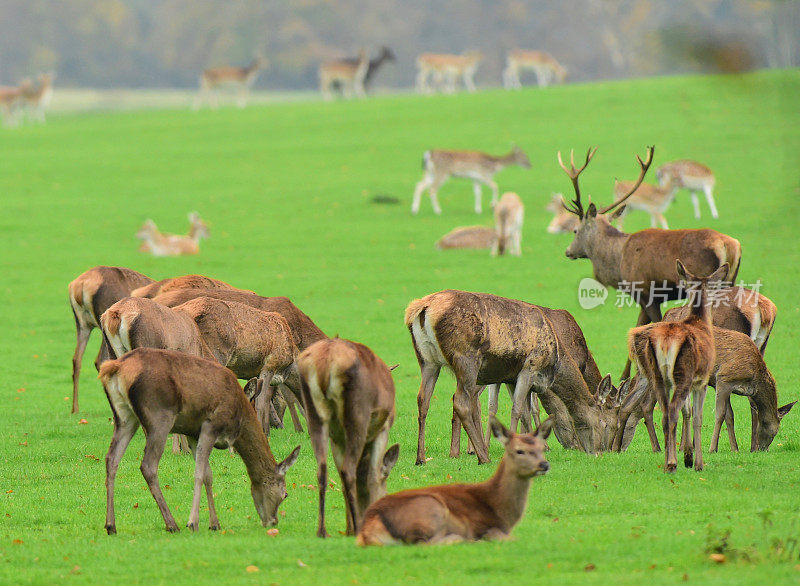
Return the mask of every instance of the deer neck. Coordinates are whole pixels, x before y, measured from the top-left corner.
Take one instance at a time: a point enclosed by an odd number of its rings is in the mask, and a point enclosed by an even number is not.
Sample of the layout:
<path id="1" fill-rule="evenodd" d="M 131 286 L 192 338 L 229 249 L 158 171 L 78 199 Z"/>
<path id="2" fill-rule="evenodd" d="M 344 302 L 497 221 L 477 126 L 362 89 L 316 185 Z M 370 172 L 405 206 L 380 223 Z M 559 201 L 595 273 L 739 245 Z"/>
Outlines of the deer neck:
<path id="1" fill-rule="evenodd" d="M 248 411 L 243 417 L 239 435 L 234 443 L 234 448 L 240 455 L 246 467 L 248 474 L 253 484 L 267 482 L 271 482 L 275 477 L 276 461 L 271 451 L 268 441 L 252 408 L 248 405 Z"/>
<path id="2" fill-rule="evenodd" d="M 591 244 L 588 256 L 592 263 L 595 279 L 606 286 L 617 287 L 622 280 L 621 269 L 621 262 L 624 246 L 630 235 L 620 231 L 609 224 L 601 224 Z"/>
<path id="3" fill-rule="evenodd" d="M 690 315 L 700 319 L 711 328 L 712 326 L 712 319 L 711 300 L 708 295 L 706 282 L 702 281 L 699 288 L 692 291 L 689 302 L 690 310 Z"/>
<path id="4" fill-rule="evenodd" d="M 484 485 L 487 495 L 486 499 L 506 526 L 508 532 L 523 516 L 527 503 L 529 489 L 532 477 L 525 478 L 518 476 L 511 466 L 506 464 L 506 458 L 503 458 L 500 463 L 496 472 Z"/>

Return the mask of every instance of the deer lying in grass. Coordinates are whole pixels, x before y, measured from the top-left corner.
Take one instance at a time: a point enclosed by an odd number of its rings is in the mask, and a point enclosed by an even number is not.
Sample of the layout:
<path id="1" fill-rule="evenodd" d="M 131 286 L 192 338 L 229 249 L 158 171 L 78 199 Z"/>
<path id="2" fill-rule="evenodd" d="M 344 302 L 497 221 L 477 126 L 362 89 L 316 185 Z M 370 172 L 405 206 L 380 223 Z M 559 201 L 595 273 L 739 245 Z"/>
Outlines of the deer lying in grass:
<path id="1" fill-rule="evenodd" d="M 459 55 L 424 53 L 419 55 L 416 62 L 418 71 L 416 81 L 416 90 L 421 93 L 429 93 L 433 90 L 428 84 L 428 79 L 432 76 L 435 83 L 446 93 L 454 93 L 458 78 L 462 79 L 465 87 L 470 92 L 475 92 L 474 75 L 482 58 L 481 54 L 473 51 Z"/>
<path id="2" fill-rule="evenodd" d="M 251 492 L 257 512 L 264 526 L 277 524 L 277 508 L 286 497 L 285 473 L 296 460 L 301 446 L 296 447 L 284 461 L 277 463 L 252 407 L 232 372 L 213 361 L 178 352 L 140 347 L 119 359 L 107 361 L 100 367 L 100 376 L 114 416 L 114 431 L 106 461 L 107 513 L 105 527 L 109 535 L 115 534 L 114 487 L 119 463 L 140 424 L 144 429 L 146 441 L 141 466 L 141 471 L 164 519 L 168 531 L 177 533 L 178 527 L 163 496 L 158 479 L 158 465 L 162 455 L 167 435 L 171 432 L 187 435 L 195 458 L 195 475 L 193 501 L 187 526 L 194 531 L 198 531 L 201 488 L 205 486 L 209 509 L 211 530 L 220 529 L 215 508 L 209 459 L 212 448 L 234 447 L 244 461 L 251 484 Z"/>
<path id="3" fill-rule="evenodd" d="M 200 92 L 194 103 L 193 109 L 199 109 L 203 100 L 214 109 L 218 107 L 217 89 L 223 86 L 230 86 L 239 88 L 237 104 L 241 109 L 245 107 L 250 87 L 254 82 L 260 70 L 265 68 L 268 64 L 264 58 L 257 56 L 246 67 L 218 67 L 204 70 L 200 77 Z"/>
<path id="4" fill-rule="evenodd" d="M 69 284 L 68 288 L 70 305 L 75 319 L 77 338 L 76 347 L 72 361 L 72 378 L 73 382 L 72 413 L 77 413 L 79 409 L 78 387 L 83 356 L 92 330 L 100 327 L 100 316 L 112 305 L 121 299 L 130 295 L 133 290 L 154 282 L 151 278 L 130 269 L 121 267 L 97 266 L 81 274 Z M 103 343 L 94 365 L 99 369 L 101 362 L 109 357 L 108 348 Z"/>
<path id="5" fill-rule="evenodd" d="M 592 262 L 594 278 L 604 285 L 625 290 L 641 307 L 637 326 L 661 320 L 660 302 L 686 297 L 686 291 L 679 286 L 679 276 L 676 271 L 674 261 L 679 257 L 693 274 L 710 274 L 723 264 L 729 265 L 729 273 L 722 277 L 727 281 L 735 281 L 741 257 L 741 245 L 733 238 L 709 229 L 695 230 L 666 230 L 650 229 L 628 234 L 613 228 L 610 223 L 620 213 L 619 206 L 624 204 L 643 180 L 653 160 L 653 147 L 649 147 L 645 162 L 637 156 L 641 170 L 638 180 L 628 194 L 606 207 L 598 209 L 593 202 L 584 211 L 578 179 L 597 149 L 588 151 L 584 165 L 577 170 L 572 157 L 570 170 L 563 163 L 559 152 L 558 161 L 571 180 L 576 196 L 568 208 L 580 221 L 573 241 L 565 252 L 569 259 L 588 258 Z M 630 361 L 627 362 L 621 379 L 629 378 Z"/>
<path id="6" fill-rule="evenodd" d="M 342 59 L 326 62 L 321 65 L 318 72 L 320 90 L 325 100 L 331 100 L 333 96 L 330 89 L 335 85 L 341 87 L 343 95 L 349 99 L 354 94 L 359 97 L 366 97 L 364 82 L 369 69 L 369 60 L 365 51 L 361 49 L 356 59 Z"/>
<path id="7" fill-rule="evenodd" d="M 689 317 L 677 322 L 663 322 L 637 327 L 630 330 L 628 340 L 630 357 L 636 360 L 639 370 L 644 373 L 663 414 L 663 422 L 665 449 L 665 473 L 675 472 L 677 465 L 675 442 L 678 413 L 687 401 L 690 391 L 692 395 L 692 412 L 693 441 L 684 440 L 684 464 L 689 468 L 693 463 L 696 471 L 703 470 L 702 439 L 702 411 L 708 380 L 715 364 L 715 348 L 712 330 L 711 305 L 707 292 L 707 282 L 719 282 L 728 274 L 729 268 L 726 262 L 705 278 L 699 279 L 686 269 L 680 259 L 676 263 L 678 275 L 686 282 L 700 282 L 699 292 L 693 292 L 690 305 L 691 311 Z"/>
<path id="8" fill-rule="evenodd" d="M 493 178 L 496 173 L 510 165 L 518 165 L 524 168 L 531 168 L 530 162 L 524 151 L 515 145 L 509 154 L 502 156 L 495 156 L 477 151 L 463 151 L 431 150 L 424 152 L 423 163 L 424 175 L 415 187 L 411 211 L 413 215 L 418 213 L 423 192 L 427 190 L 435 213 L 442 214 L 437 195 L 439 188 L 452 176 L 472 180 L 475 199 L 475 212 L 480 214 L 482 210 L 482 201 L 481 184 L 487 185 L 492 191 L 492 207 L 497 203 L 499 189 Z"/>
<path id="9" fill-rule="evenodd" d="M 554 81 L 560 83 L 564 82 L 567 72 L 550 53 L 542 51 L 521 50 L 517 49 L 507 52 L 507 65 L 503 72 L 503 84 L 506 89 L 518 89 L 522 88 L 520 73 L 526 70 L 530 70 L 534 72 L 539 87 L 545 87 Z"/>
<path id="10" fill-rule="evenodd" d="M 157 257 L 168 256 L 195 255 L 199 253 L 199 241 L 204 238 L 208 238 L 210 234 L 207 226 L 196 212 L 191 212 L 188 216 L 190 223 L 190 230 L 187 236 L 161 233 L 152 219 L 148 219 L 138 231 L 136 237 L 143 242 L 139 250 L 143 252 L 148 252 Z"/>
<path id="11" fill-rule="evenodd" d="M 457 227 L 437 241 L 436 248 L 441 250 L 452 249 L 491 249 L 495 246 L 497 239 L 497 233 L 495 229 L 483 226 Z"/>
<path id="12" fill-rule="evenodd" d="M 655 173 L 660 184 L 664 185 L 671 181 L 676 187 L 686 189 L 690 191 L 693 206 L 696 220 L 701 218 L 697 192 L 703 191 L 711 211 L 713 218 L 717 219 L 718 215 L 713 196 L 713 189 L 715 185 L 715 178 L 713 172 L 706 166 L 695 161 L 687 160 L 677 160 L 660 166 Z"/>
<path id="13" fill-rule="evenodd" d="M 567 210 L 564 198 L 561 193 L 554 193 L 545 209 L 553 213 L 554 217 L 551 221 L 547 228 L 547 232 L 552 234 L 565 233 L 573 233 L 577 228 L 580 222 L 574 214 Z"/>
<path id="14" fill-rule="evenodd" d="M 519 196 L 512 192 L 505 192 L 494 209 L 497 240 L 493 250 L 493 255 L 503 255 L 507 251 L 512 255 L 521 256 L 521 247 L 522 229 L 524 218 L 524 206 Z"/>
<path id="15" fill-rule="evenodd" d="M 494 475 L 484 482 L 475 484 L 454 484 L 407 490 L 385 496 L 371 505 L 364 516 L 364 521 L 356 541 L 358 545 L 386 545 L 404 543 L 448 543 L 467 541 L 508 539 L 512 530 L 525 513 L 530 485 L 532 478 L 546 474 L 551 467 L 544 455 L 547 438 L 553 426 L 549 418 L 532 434 L 518 435 L 508 430 L 495 418 L 489 418 L 493 434 L 504 446 L 504 455 Z"/>
<path id="16" fill-rule="evenodd" d="M 185 275 L 183 276 L 164 279 L 136 289 L 131 292 L 130 297 L 154 298 L 161 294 L 180 289 L 210 289 L 241 290 L 229 284 L 219 280 L 201 275 Z"/>
<path id="17" fill-rule="evenodd" d="M 388 435 L 395 418 L 395 390 L 390 370 L 383 361 L 364 345 L 346 340 L 335 338 L 322 340 L 305 349 L 298 359 L 309 430 L 318 468 L 319 510 L 318 537 L 328 537 L 325 525 L 325 497 L 328 481 L 327 473 L 328 443 L 330 439 L 335 462 L 341 477 L 347 517 L 347 535 L 355 535 L 360 526 L 363 515 L 368 506 L 386 493 L 386 480 L 399 455 L 399 445 L 395 444 L 387 451 Z"/>

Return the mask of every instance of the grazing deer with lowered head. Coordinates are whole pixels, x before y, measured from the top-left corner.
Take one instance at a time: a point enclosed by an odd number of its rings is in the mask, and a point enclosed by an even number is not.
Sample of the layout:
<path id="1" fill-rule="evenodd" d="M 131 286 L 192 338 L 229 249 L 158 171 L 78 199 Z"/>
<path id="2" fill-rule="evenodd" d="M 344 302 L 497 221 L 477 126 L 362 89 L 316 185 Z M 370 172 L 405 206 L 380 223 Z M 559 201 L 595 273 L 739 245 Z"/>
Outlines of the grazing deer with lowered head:
<path id="1" fill-rule="evenodd" d="M 675 269 L 675 259 L 680 258 L 693 274 L 710 274 L 723 264 L 728 264 L 729 273 L 722 277 L 728 281 L 734 281 L 739 268 L 741 249 L 739 242 L 733 238 L 710 229 L 692 230 L 671 230 L 649 229 L 629 234 L 613 228 L 609 222 L 621 213 L 620 208 L 643 180 L 653 158 L 653 147 L 649 147 L 645 162 L 637 156 L 641 170 L 638 181 L 627 194 L 608 206 L 599 209 L 591 202 L 584 211 L 579 184 L 579 176 L 591 160 L 596 150 L 589 149 L 584 165 L 577 170 L 572 157 L 569 170 L 564 164 L 559 153 L 559 163 L 571 180 L 576 196 L 568 206 L 569 211 L 577 216 L 580 222 L 572 242 L 566 250 L 566 256 L 571 259 L 588 258 L 592 262 L 594 278 L 604 285 L 619 289 L 623 287 L 641 307 L 637 326 L 661 320 L 660 302 L 686 297 L 686 290 L 679 286 L 680 278 Z M 623 371 L 622 379 L 628 378 L 630 373 L 630 360 Z M 607 215 L 616 209 L 615 214 Z"/>
<path id="2" fill-rule="evenodd" d="M 25 86 L 21 88 L 21 96 L 23 105 L 27 112 L 29 117 L 40 123 L 45 124 L 45 109 L 49 104 L 52 99 L 53 91 L 53 74 L 40 74 L 38 80 L 38 84 L 35 88 L 30 85 Z"/>
<path id="3" fill-rule="evenodd" d="M 161 233 L 152 219 L 148 219 L 135 236 L 142 241 L 139 251 L 144 252 L 150 252 L 154 257 L 169 256 L 193 255 L 199 253 L 199 241 L 210 236 L 208 227 L 197 212 L 192 212 L 187 216 L 191 225 L 187 236 Z"/>
<path id="4" fill-rule="evenodd" d="M 662 186 L 671 183 L 677 188 L 682 188 L 690 191 L 693 206 L 696 220 L 701 218 L 697 192 L 703 191 L 714 219 L 719 218 L 713 195 L 713 191 L 715 184 L 715 178 L 713 172 L 706 166 L 695 161 L 687 160 L 678 160 L 663 164 L 656 171 L 657 179 Z"/>
<path id="5" fill-rule="evenodd" d="M 441 214 L 437 193 L 440 187 L 451 177 L 458 177 L 472 180 L 475 199 L 475 212 L 480 214 L 482 210 L 482 201 L 481 184 L 487 185 L 492 191 L 492 207 L 497 203 L 499 189 L 493 179 L 495 174 L 508 166 L 517 165 L 527 169 L 531 167 L 529 159 L 523 150 L 514 145 L 511 152 L 504 156 L 495 156 L 477 151 L 463 151 L 431 150 L 424 152 L 423 163 L 424 175 L 415 187 L 411 211 L 413 215 L 418 213 L 423 192 L 427 190 L 431 199 L 434 213 Z"/>
<path id="6" fill-rule="evenodd" d="M 385 494 L 386 479 L 399 454 L 399 445 L 395 444 L 387 451 L 388 435 L 395 418 L 395 390 L 390 370 L 383 361 L 364 345 L 346 340 L 335 338 L 322 340 L 305 349 L 298 359 L 309 430 L 318 468 L 319 510 L 318 537 L 328 537 L 325 525 L 325 496 L 328 482 L 327 477 L 328 441 L 330 441 L 335 461 L 341 477 L 347 517 L 347 535 L 355 535 L 359 529 L 364 512 L 370 504 Z"/>
<path id="7" fill-rule="evenodd" d="M 77 342 L 72 361 L 72 378 L 73 382 L 72 413 L 79 412 L 78 385 L 83 356 L 92 330 L 100 327 L 100 317 L 108 308 L 121 299 L 129 296 L 133 290 L 154 282 L 151 278 L 130 269 L 122 267 L 97 266 L 83 273 L 68 285 L 69 299 L 76 325 Z M 99 369 L 100 364 L 109 357 L 109 349 L 104 341 L 94 365 Z"/>
<path id="8" fill-rule="evenodd" d="M 544 87 L 555 81 L 559 83 L 563 83 L 567 73 L 564 69 L 551 54 L 541 51 L 519 50 L 511 50 L 507 55 L 507 64 L 503 74 L 503 81 L 505 89 L 520 89 L 522 85 L 519 74 L 523 71 L 530 70 L 534 72 L 539 87 Z"/>
<path id="9" fill-rule="evenodd" d="M 130 297 L 154 298 L 163 293 L 181 289 L 210 289 L 241 290 L 229 284 L 217 279 L 195 274 L 164 279 L 136 289 L 131 292 Z M 253 291 L 244 290 L 250 293 Z"/>
<path id="10" fill-rule="evenodd" d="M 670 181 L 666 182 L 663 186 L 659 186 L 646 183 L 642 183 L 637 187 L 633 187 L 635 182 L 627 181 L 615 181 L 614 192 L 615 201 L 626 197 L 633 188 L 633 193 L 627 198 L 625 205 L 617 215 L 617 225 L 619 230 L 623 230 L 623 220 L 630 210 L 641 210 L 651 215 L 651 227 L 655 228 L 657 223 L 665 230 L 670 229 L 663 213 L 670 207 L 678 187 Z"/>
<path id="11" fill-rule="evenodd" d="M 416 62 L 417 66 L 416 90 L 421 93 L 429 93 L 433 90 L 428 84 L 428 79 L 432 76 L 435 83 L 447 93 L 453 93 L 458 79 L 462 79 L 465 87 L 470 92 L 475 92 L 474 75 L 482 58 L 481 54 L 477 52 L 468 52 L 461 55 L 424 53 L 419 55 Z"/>
<path id="12" fill-rule="evenodd" d="M 245 108 L 250 86 L 253 84 L 260 70 L 267 67 L 267 61 L 260 56 L 253 59 L 250 64 L 244 67 L 222 67 L 205 69 L 200 77 L 200 92 L 194 103 L 193 109 L 199 109 L 203 101 L 214 108 L 218 107 L 218 101 L 217 90 L 224 85 L 238 88 L 238 95 L 237 104 L 239 108 Z"/>
<path id="13" fill-rule="evenodd" d="M 441 250 L 452 249 L 491 249 L 495 246 L 497 239 L 497 230 L 483 226 L 468 226 L 466 227 L 457 227 L 439 239 L 436 243 L 436 248 Z"/>
<path id="14" fill-rule="evenodd" d="M 521 247 L 522 229 L 524 217 L 524 206 L 519 196 L 512 192 L 506 192 L 500 199 L 494 210 L 497 239 L 492 255 L 503 255 L 507 251 L 512 255 L 521 256 Z"/>
<path id="15" fill-rule="evenodd" d="M 559 193 L 554 193 L 545 209 L 553 213 L 554 217 L 551 221 L 547 228 L 547 232 L 552 234 L 565 233 L 572 233 L 577 229 L 579 222 L 575 215 L 567 210 L 563 194 Z"/>
<path id="16" fill-rule="evenodd" d="M 695 470 L 703 470 L 702 439 L 702 411 L 708 380 L 715 364 L 715 347 L 712 329 L 711 305 L 707 291 L 707 283 L 720 281 L 728 275 L 729 268 L 726 262 L 705 278 L 700 279 L 689 272 L 681 261 L 677 259 L 676 264 L 678 275 L 686 282 L 699 282 L 699 292 L 692 291 L 690 315 L 682 321 L 653 323 L 631 329 L 628 336 L 629 353 L 631 358 L 636 360 L 639 369 L 645 376 L 662 411 L 665 448 L 665 472 L 675 472 L 677 466 L 676 447 L 676 433 L 678 413 L 692 394 L 692 413 L 693 441 L 684 440 L 684 464 L 688 467 L 694 463 Z"/>
<path id="17" fill-rule="evenodd" d="M 332 100 L 331 87 L 335 85 L 340 86 L 345 97 L 350 98 L 354 94 L 358 97 L 366 97 L 364 83 L 369 67 L 369 60 L 365 50 L 361 49 L 356 60 L 346 59 L 331 61 L 322 64 L 318 71 L 320 90 L 326 100 Z"/>
<path id="18" fill-rule="evenodd" d="M 209 509 L 211 530 L 220 529 L 215 508 L 209 459 L 212 448 L 233 447 L 243 459 L 251 482 L 251 492 L 257 512 L 264 526 L 277 524 L 277 508 L 286 497 L 285 474 L 299 454 L 300 445 L 282 462 L 276 462 L 253 409 L 232 372 L 213 361 L 178 352 L 140 347 L 118 359 L 105 362 L 101 367 L 100 376 L 114 416 L 114 431 L 106 461 L 107 514 L 105 527 L 109 535 L 116 533 L 114 502 L 114 485 L 119 462 L 140 425 L 144 428 L 146 441 L 141 466 L 141 471 L 164 519 L 168 531 L 177 533 L 178 527 L 163 496 L 158 479 L 158 465 L 163 453 L 166 437 L 171 432 L 187 435 L 195 458 L 195 479 L 192 505 L 187 526 L 194 531 L 198 530 L 201 488 L 205 486 Z"/>
<path id="19" fill-rule="evenodd" d="M 495 540 L 508 539 L 512 530 L 525 513 L 532 477 L 546 474 L 551 467 L 544 454 L 546 447 L 545 441 L 553 426 L 549 419 L 540 425 L 533 434 L 515 434 L 504 427 L 497 419 L 492 417 L 490 423 L 493 434 L 504 447 L 504 455 L 494 475 L 482 483 L 444 485 L 407 490 L 388 495 L 372 504 L 366 512 L 356 543 L 361 546 L 409 543 L 451 543 L 460 541 Z"/>

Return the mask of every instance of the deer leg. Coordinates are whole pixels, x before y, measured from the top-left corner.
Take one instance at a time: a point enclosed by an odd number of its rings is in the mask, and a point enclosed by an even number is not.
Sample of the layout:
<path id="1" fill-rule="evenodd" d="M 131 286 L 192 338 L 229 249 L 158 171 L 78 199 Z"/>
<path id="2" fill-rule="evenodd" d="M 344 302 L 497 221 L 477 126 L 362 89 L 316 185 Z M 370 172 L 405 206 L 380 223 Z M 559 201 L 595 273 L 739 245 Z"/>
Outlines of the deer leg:
<path id="1" fill-rule="evenodd" d="M 499 395 L 500 383 L 490 385 L 487 387 L 488 391 L 487 393 L 488 397 L 487 402 L 487 414 L 490 418 L 497 415 L 499 403 Z M 491 426 L 487 426 L 485 438 L 485 441 L 488 447 L 490 442 L 491 432 Z"/>
<path id="2" fill-rule="evenodd" d="M 702 450 L 702 420 L 704 399 L 707 391 L 707 386 L 704 384 L 693 389 L 693 439 L 695 455 L 694 458 L 694 469 L 700 472 L 704 467 L 704 462 Z"/>
<path id="3" fill-rule="evenodd" d="M 411 211 L 412 214 L 418 214 L 420 205 L 422 193 L 427 189 L 430 188 L 433 183 L 431 175 L 426 172 L 422 179 L 416 185 L 413 197 Z"/>
<path id="4" fill-rule="evenodd" d="M 477 181 L 473 181 L 473 188 L 475 201 L 474 205 L 475 213 L 480 215 L 482 212 L 482 202 L 481 204 L 482 197 L 481 184 Z"/>
<path id="5" fill-rule="evenodd" d="M 681 406 L 682 426 L 680 447 L 684 454 L 684 463 L 685 467 L 691 467 L 694 461 L 693 442 L 691 435 L 690 428 L 691 413 L 687 397 L 684 401 L 682 408 Z"/>
<path id="6" fill-rule="evenodd" d="M 270 384 L 273 374 L 270 372 L 263 372 L 259 378 L 258 383 L 260 390 L 257 394 L 255 400 L 255 408 L 261 422 L 265 435 L 269 436 L 270 432 L 270 424 L 272 404 L 272 400 L 274 393 L 274 388 Z M 277 413 L 275 419 L 277 421 Z"/>
<path id="7" fill-rule="evenodd" d="M 426 419 L 431 399 L 441 368 L 439 365 L 431 363 L 423 363 L 421 366 L 421 384 L 417 399 L 418 405 L 418 448 L 416 461 L 416 465 L 421 465 L 425 463 L 425 431 Z M 308 405 L 308 398 L 306 402 Z"/>
<path id="8" fill-rule="evenodd" d="M 292 421 L 295 433 L 303 433 L 303 428 L 298 413 L 297 407 L 300 403 L 294 393 L 285 385 L 280 385 L 280 392 L 286 402 Z"/>
<path id="9" fill-rule="evenodd" d="M 714 219 L 718 219 L 718 212 L 715 203 L 711 186 L 705 186 L 703 189 L 707 201 L 711 211 L 712 216 Z"/>
<path id="10" fill-rule="evenodd" d="M 529 367 L 524 367 L 519 374 L 513 388 L 513 399 L 510 424 L 510 429 L 513 433 L 517 432 L 518 423 L 519 419 L 525 415 L 525 403 L 528 399 L 532 384 L 532 374 Z"/>
<path id="11" fill-rule="evenodd" d="M 535 391 L 530 393 L 530 403 L 531 417 L 532 415 L 534 429 L 538 428 L 541 424 L 540 413 L 540 407 L 539 402 L 538 395 Z M 530 428 L 530 421 L 527 421 L 528 428 Z"/>
<path id="12" fill-rule="evenodd" d="M 329 537 L 325 525 L 325 504 L 328 475 L 327 467 L 329 434 L 327 422 L 322 421 L 314 408 L 310 407 L 307 411 L 306 419 L 312 446 L 317 464 L 317 477 L 319 501 L 318 514 L 318 525 L 317 536 L 321 538 Z M 303 396 L 307 405 L 312 405 L 310 393 L 307 387 L 303 382 Z"/>
<path id="13" fill-rule="evenodd" d="M 730 447 L 732 452 L 737 452 L 739 451 L 735 433 L 735 428 L 734 413 L 730 401 L 730 395 L 726 403 L 725 421 L 728 434 Z"/>
<path id="14" fill-rule="evenodd" d="M 439 216 L 442 212 L 438 199 L 438 190 L 444 180 L 435 180 L 431 186 L 428 191 L 434 213 Z"/>
<path id="15" fill-rule="evenodd" d="M 667 221 L 664 215 L 660 213 L 658 214 L 657 214 L 659 222 L 660 225 L 662 229 L 668 230 L 669 228 Z"/>
<path id="16" fill-rule="evenodd" d="M 458 356 L 452 364 L 457 383 L 456 393 L 454 399 L 454 408 L 475 448 L 479 463 L 489 462 L 488 450 L 483 440 L 481 427 L 477 425 L 474 415 L 474 411 L 478 396 L 482 387 L 476 384 L 478 356 Z"/>
<path id="17" fill-rule="evenodd" d="M 472 78 L 473 73 L 469 72 L 465 72 L 463 76 L 464 85 L 469 92 L 472 93 L 476 91 L 476 87 Z"/>
<path id="18" fill-rule="evenodd" d="M 202 488 L 205 487 L 209 505 L 210 521 L 210 529 L 214 530 L 218 529 L 219 525 L 214 505 L 212 485 L 212 474 L 209 462 L 209 458 L 216 439 L 210 424 L 207 422 L 202 425 L 197 441 L 193 439 L 189 441 L 195 460 L 194 489 L 192 506 L 187 527 L 195 532 L 199 529 L 199 512 Z"/>
<path id="19" fill-rule="evenodd" d="M 722 424 L 726 418 L 727 406 L 729 399 L 729 392 L 726 386 L 717 380 L 715 403 L 715 422 L 710 445 L 709 453 L 716 453 L 718 450 L 718 445 Z"/>
<path id="20" fill-rule="evenodd" d="M 640 313 L 638 317 L 636 326 L 646 325 L 652 321 L 647 312 L 644 305 L 641 305 Z M 631 362 L 630 357 L 628 357 L 623 371 L 621 376 L 621 380 L 625 379 L 630 378 Z M 660 317 L 656 321 L 660 321 Z"/>
<path id="21" fill-rule="evenodd" d="M 165 521 L 167 531 L 176 533 L 179 529 L 167 505 L 160 487 L 158 476 L 158 465 L 164 450 L 166 439 L 174 421 L 174 414 L 171 421 L 163 420 L 148 426 L 145 430 L 146 440 L 143 458 L 140 469 Z"/>
<path id="22" fill-rule="evenodd" d="M 759 451 L 758 432 L 760 423 L 759 418 L 758 412 L 752 400 L 750 400 L 751 412 L 751 452 Z"/>
<path id="23" fill-rule="evenodd" d="M 655 403 L 651 402 L 648 408 L 643 408 L 643 415 L 651 444 L 651 448 L 654 453 L 660 452 L 661 451 L 654 425 L 653 412 Z"/>
<path id="24" fill-rule="evenodd" d="M 72 375 L 73 384 L 72 407 L 72 413 L 77 413 L 79 409 L 78 394 L 79 379 L 83 356 L 91 333 L 92 329 L 89 325 L 82 322 L 73 311 L 76 325 L 76 346 L 72 361 L 73 370 Z"/>
<path id="25" fill-rule="evenodd" d="M 105 527 L 108 535 L 116 534 L 114 502 L 114 486 L 119 463 L 136 431 L 139 427 L 139 423 L 134 413 L 130 410 L 121 417 L 114 411 L 114 430 L 109 450 L 106 456 L 106 471 L 107 513 Z"/>
<path id="26" fill-rule="evenodd" d="M 348 511 L 348 520 L 347 535 L 354 535 L 360 526 L 361 518 L 358 503 L 357 478 L 357 468 L 365 447 L 365 432 L 361 431 L 366 426 L 354 425 L 345 436 L 345 443 L 342 463 L 338 468 L 344 484 L 343 489 Z M 336 457 L 336 449 L 333 456 Z"/>
<path id="27" fill-rule="evenodd" d="M 481 437 L 483 437 L 482 416 L 481 411 L 480 395 L 485 387 L 482 387 L 478 394 L 474 398 L 473 417 L 475 426 L 478 428 Z M 468 442 L 468 454 L 475 454 L 475 448 L 471 440 Z M 488 450 L 488 441 L 486 444 Z"/>
<path id="28" fill-rule="evenodd" d="M 485 182 L 487 186 L 491 189 L 492 193 L 491 207 L 494 209 L 497 203 L 499 194 L 499 190 L 498 185 L 491 179 Z"/>
<path id="29" fill-rule="evenodd" d="M 455 393 L 452 398 L 453 405 L 451 423 L 451 444 L 449 457 L 454 458 L 458 458 L 460 454 L 461 426 L 462 427 L 460 418 L 456 410 L 455 403 Z"/>
<path id="30" fill-rule="evenodd" d="M 694 189 L 690 191 L 691 200 L 694 210 L 694 217 L 699 220 L 701 218 L 701 214 L 699 205 L 699 201 L 697 193 Z"/>

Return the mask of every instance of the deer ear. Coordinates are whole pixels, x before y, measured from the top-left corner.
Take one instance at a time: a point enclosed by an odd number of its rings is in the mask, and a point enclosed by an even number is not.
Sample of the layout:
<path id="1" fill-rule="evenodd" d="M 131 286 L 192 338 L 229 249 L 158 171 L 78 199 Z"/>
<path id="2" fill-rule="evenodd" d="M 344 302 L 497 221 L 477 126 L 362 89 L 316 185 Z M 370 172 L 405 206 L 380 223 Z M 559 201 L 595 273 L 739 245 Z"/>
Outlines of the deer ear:
<path id="1" fill-rule="evenodd" d="M 261 380 L 256 377 L 252 377 L 246 384 L 243 390 L 248 399 L 252 402 L 257 397 L 261 390 Z"/>
<path id="2" fill-rule="evenodd" d="M 504 446 L 510 441 L 512 434 L 495 416 L 491 416 L 489 421 L 493 436 Z"/>
<path id="3" fill-rule="evenodd" d="M 399 457 L 400 447 L 397 443 L 388 448 L 383 457 L 381 470 L 381 474 L 385 479 L 389 474 L 397 462 Z"/>
<path id="4" fill-rule="evenodd" d="M 611 380 L 611 375 L 607 374 L 601 381 L 598 386 L 597 394 L 598 398 L 604 399 L 608 397 L 615 389 L 615 388 Z"/>
<path id="5" fill-rule="evenodd" d="M 717 269 L 707 278 L 710 283 L 714 283 L 719 285 L 721 281 L 727 277 L 730 269 L 729 264 L 726 262 Z"/>
<path id="6" fill-rule="evenodd" d="M 290 454 L 289 456 L 277 465 L 276 472 L 278 475 L 285 476 L 286 472 L 296 461 L 299 455 L 301 445 L 298 445 Z"/>
<path id="7" fill-rule="evenodd" d="M 597 209 L 594 203 L 590 203 L 586 212 L 586 217 L 592 218 L 596 217 L 597 213 Z"/>
<path id="8" fill-rule="evenodd" d="M 548 417 L 545 421 L 541 423 L 537 429 L 535 430 L 533 435 L 542 439 L 546 440 L 549 436 L 554 426 L 554 421 L 552 417 Z"/>
<path id="9" fill-rule="evenodd" d="M 790 403 L 778 408 L 778 417 L 780 421 L 789 411 L 790 411 L 797 401 L 793 401 L 795 402 Z"/>
<path id="10" fill-rule="evenodd" d="M 677 273 L 681 280 L 688 281 L 692 280 L 687 273 L 686 269 L 683 263 L 678 259 L 676 262 L 676 267 Z"/>
<path id="11" fill-rule="evenodd" d="M 614 210 L 610 217 L 610 221 L 612 221 L 616 220 L 622 215 L 626 208 L 626 205 L 623 205 Z"/>

